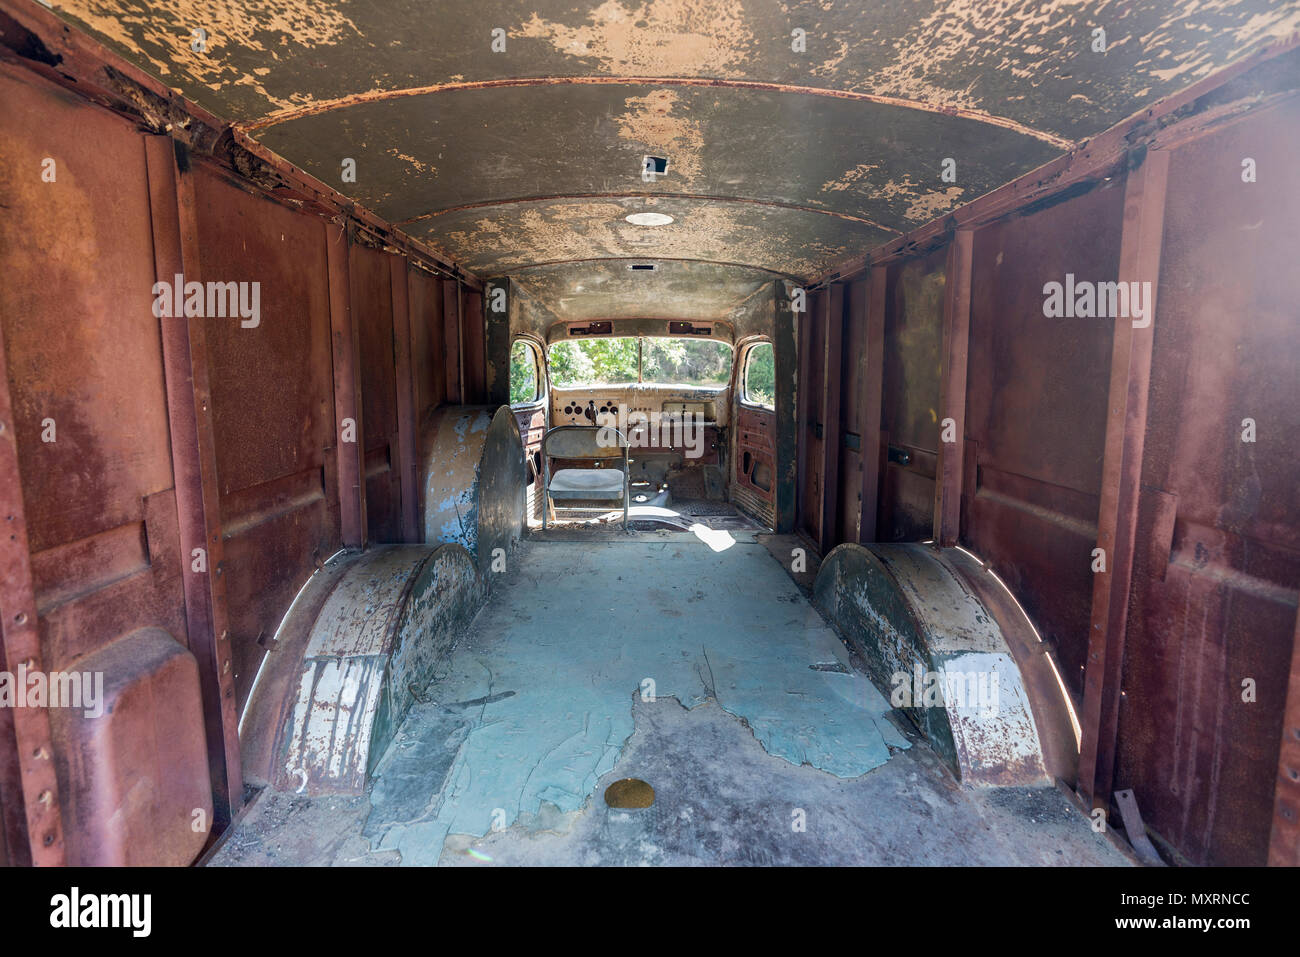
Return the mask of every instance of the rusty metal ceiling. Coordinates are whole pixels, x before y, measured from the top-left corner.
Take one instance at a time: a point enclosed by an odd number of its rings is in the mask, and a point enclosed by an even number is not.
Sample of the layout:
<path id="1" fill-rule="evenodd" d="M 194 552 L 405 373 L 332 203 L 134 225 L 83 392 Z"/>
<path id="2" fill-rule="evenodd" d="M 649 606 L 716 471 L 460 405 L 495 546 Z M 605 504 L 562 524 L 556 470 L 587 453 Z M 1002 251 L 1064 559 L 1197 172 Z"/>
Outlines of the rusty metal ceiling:
<path id="1" fill-rule="evenodd" d="M 645 315 L 648 307 L 669 318 L 713 318 L 751 293 L 759 277 L 804 277 L 902 234 L 1042 164 L 1142 108 L 1299 27 L 1297 6 L 1263 0 L 890 0 L 870 3 L 821 0 L 606 0 L 602 3 L 321 0 L 177 0 L 159 3 L 70 0 L 54 9 L 172 87 L 249 132 L 267 147 L 482 276 L 511 275 L 566 317 Z M 628 278 L 619 269 L 635 258 L 693 264 Z M 673 216 L 671 226 L 632 227 L 624 217 L 645 210 Z M 667 157 L 667 173 L 647 184 L 641 174 L 645 154 Z M 356 182 L 340 178 L 347 158 L 356 162 Z M 955 183 L 941 178 L 947 158 L 955 160 Z M 492 49 L 497 28 L 504 31 L 504 51 Z M 1098 29 L 1105 30 L 1106 52 L 1096 51 Z"/>

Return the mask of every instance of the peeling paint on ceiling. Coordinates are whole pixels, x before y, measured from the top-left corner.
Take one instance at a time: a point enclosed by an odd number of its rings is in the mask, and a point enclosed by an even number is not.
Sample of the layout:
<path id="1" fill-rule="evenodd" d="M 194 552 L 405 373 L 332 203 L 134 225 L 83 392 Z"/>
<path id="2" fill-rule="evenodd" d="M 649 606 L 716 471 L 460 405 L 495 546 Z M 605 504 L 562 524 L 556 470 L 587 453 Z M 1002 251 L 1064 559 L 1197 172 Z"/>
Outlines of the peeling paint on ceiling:
<path id="1" fill-rule="evenodd" d="M 536 333 L 543 336 L 550 321 L 580 321 L 650 317 L 672 319 L 728 319 L 730 311 L 772 281 L 772 275 L 761 271 L 699 262 L 661 261 L 653 275 L 628 270 L 629 260 L 589 262 L 527 268 L 511 275 L 519 288 L 536 303 L 546 303 L 546 322 L 539 321 Z"/>
<path id="2" fill-rule="evenodd" d="M 217 115 L 246 127 L 267 147 L 482 275 L 516 273 L 538 264 L 580 286 L 590 262 L 647 255 L 741 270 L 757 268 L 800 278 L 931 220 L 1055 157 L 1162 97 L 1300 28 L 1300 7 L 1261 0 L 881 0 L 870 5 L 824 0 L 604 0 L 598 3 L 391 0 L 382 4 L 350 0 L 168 0 L 154 3 L 69 0 L 55 11 Z M 652 203 L 675 218 L 672 226 L 638 229 L 621 218 Z M 668 174 L 647 184 L 639 174 L 645 153 L 669 157 Z M 604 310 L 619 313 L 623 286 L 603 284 Z M 343 158 L 356 160 L 356 183 L 339 178 Z M 940 179 L 940 163 L 948 157 L 956 164 L 956 181 Z M 690 313 L 690 302 L 662 299 L 662 309 Z M 493 51 L 493 29 L 504 30 L 505 50 Z"/>

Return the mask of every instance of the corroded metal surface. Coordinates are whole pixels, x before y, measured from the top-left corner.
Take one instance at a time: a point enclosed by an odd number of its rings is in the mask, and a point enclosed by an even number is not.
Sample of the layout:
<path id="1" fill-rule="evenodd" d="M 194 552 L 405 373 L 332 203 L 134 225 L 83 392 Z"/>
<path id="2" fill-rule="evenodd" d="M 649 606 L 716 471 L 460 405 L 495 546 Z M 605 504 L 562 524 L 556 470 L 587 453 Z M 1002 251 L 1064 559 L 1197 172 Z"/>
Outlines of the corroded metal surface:
<path id="1" fill-rule="evenodd" d="M 1215 69 L 1293 33 L 1300 21 L 1292 9 L 1244 3 L 1099 2 L 1094 4 L 933 0 L 912 4 L 834 6 L 806 0 L 778 8 L 761 0 L 612 2 L 574 6 L 543 0 L 524 11 L 506 1 L 440 4 L 436 14 L 424 8 L 292 3 L 271 11 L 247 2 L 215 6 L 165 2 L 128 10 L 104 0 L 73 0 L 58 12 L 217 115 L 233 120 L 253 150 L 268 149 L 447 251 L 498 270 L 536 263 L 561 246 L 570 260 L 618 249 L 635 254 L 632 237 L 616 234 L 628 193 L 679 194 L 679 223 L 666 234 L 682 259 L 716 259 L 740 237 L 751 261 L 804 276 L 934 218 L 1045 161 Z M 646 152 L 670 157 L 668 175 L 650 184 L 640 183 L 640 157 Z M 884 231 L 845 232 L 848 221 L 801 211 L 815 209 L 870 220 Z M 961 163 L 957 182 L 942 182 L 936 170 L 946 155 Z M 338 171 L 344 157 L 356 158 L 361 175 L 344 185 Z M 205 30 L 206 46 L 196 51 L 188 40 L 195 29 Z M 502 143 L 528 145 L 498 162 Z M 1108 31 L 1105 52 L 1094 49 L 1098 26 Z M 431 215 L 475 203 L 478 209 Z M 864 150 L 861 130 L 875 133 Z"/>
<path id="2" fill-rule="evenodd" d="M 300 668 L 316 622 L 324 605 L 338 583 L 365 554 L 358 550 L 346 550 L 331 556 L 301 582 L 293 600 L 267 642 L 268 653 L 264 656 L 240 715 L 239 732 L 244 780 L 251 784 L 265 788 L 275 777 L 279 745 L 287 707 L 292 705 L 300 676 Z"/>
<path id="3" fill-rule="evenodd" d="M 302 657 L 298 680 L 289 690 L 292 704 L 281 733 L 272 783 L 276 788 L 301 793 L 360 793 L 375 759 L 383 752 L 395 728 L 431 677 L 434 665 L 449 652 L 452 644 L 481 604 L 486 590 L 469 554 L 460 546 L 401 545 L 375 548 L 351 565 L 335 584 L 316 617 Z"/>
<path id="4" fill-rule="evenodd" d="M 527 477 L 518 424 L 508 407 L 451 406 L 439 409 L 427 420 L 422 435 L 423 530 L 425 543 L 458 543 L 468 550 L 485 574 L 490 571 L 496 548 L 508 551 L 522 533 Z"/>
<path id="5" fill-rule="evenodd" d="M 1148 1 L 1124 6 L 1102 0 L 1083 14 L 1073 4 L 1020 2 L 997 5 L 939 0 L 904 6 L 826 8 L 812 0 L 801 0 L 779 10 L 756 0 L 728 0 L 714 5 L 675 0 L 569 7 L 557 2 L 534 3 L 526 14 L 507 0 L 448 4 L 438 9 L 441 43 L 412 43 L 412 10 L 337 3 L 288 3 L 272 12 L 245 2 L 210 10 L 170 1 L 128 11 L 103 0 L 75 0 L 60 7 L 62 16 L 85 25 L 200 100 L 224 105 L 240 121 L 376 99 L 392 91 L 450 82 L 481 82 L 503 77 L 622 76 L 696 77 L 761 81 L 829 90 L 862 91 L 936 109 L 959 108 L 1076 138 L 1131 112 L 1143 101 L 1185 84 L 1265 40 L 1296 28 L 1294 10 L 1219 2 L 1187 7 Z M 1127 35 L 1148 38 L 1143 45 L 1116 43 L 1114 56 L 1090 64 L 1089 23 L 1111 23 L 1115 42 Z M 187 38 L 197 25 L 211 36 L 206 56 L 191 49 Z M 509 36 L 506 53 L 492 55 L 490 28 L 499 24 Z M 801 27 L 808 33 L 806 57 L 793 54 L 790 28 Z M 1060 106 L 1077 94 L 1085 98 L 1064 114 Z"/>
<path id="6" fill-rule="evenodd" d="M 142 628 L 78 660 L 77 669 L 84 674 L 100 674 L 104 683 L 96 714 L 81 709 L 59 708 L 50 710 L 61 744 L 55 759 L 67 783 L 67 859 L 73 866 L 185 866 L 200 853 L 211 827 L 213 804 L 199 687 L 199 670 L 193 654 L 160 628 Z"/>
<path id="7" fill-rule="evenodd" d="M 513 282 L 532 300 L 534 310 L 545 304 L 546 322 L 530 322 L 526 327 L 543 332 L 549 322 L 631 318 L 653 316 L 665 319 L 709 319 L 725 317 L 736 306 L 774 280 L 770 272 L 688 261 L 664 261 L 655 256 L 658 266 L 651 283 L 644 275 L 628 268 L 636 259 L 597 260 L 531 267 L 513 273 Z M 611 295 L 598 297 L 587 294 L 598 289 Z"/>
<path id="8" fill-rule="evenodd" d="M 1090 553 L 1095 546 L 1113 322 L 1052 322 L 1042 316 L 1043 284 L 1070 271 L 1082 276 L 1116 275 L 1124 192 L 1119 183 L 1099 188 L 1031 215 L 979 231 L 974 248 L 965 436 L 973 446 L 965 458 L 976 471 L 963 488 L 962 543 L 985 559 L 1013 589 L 1061 662 L 1069 689 L 1081 697 L 1088 636 L 1088 612 L 1093 582 Z"/>
<path id="9" fill-rule="evenodd" d="M 1300 246 L 1300 192 L 1241 181 L 1242 157 L 1249 156 L 1263 169 L 1300 151 L 1300 98 L 1287 102 L 1177 147 L 1170 160 L 1145 446 L 1140 482 L 1132 590 L 1119 707 L 1119 743 L 1114 784 L 1136 790 L 1146 825 L 1197 864 L 1263 864 L 1267 859 L 1282 736 L 1288 734 L 1294 755 L 1295 722 L 1286 705 L 1300 599 L 1300 462 L 1293 437 L 1300 433 L 1297 369 L 1300 365 L 1296 302 L 1300 299 L 1295 253 Z M 1242 684 L 1249 678 L 1256 685 L 1252 701 Z M 1244 419 L 1255 422 L 1256 435 L 1245 434 Z"/>
<path id="10" fill-rule="evenodd" d="M 931 547 L 920 545 L 859 545 L 850 542 L 834 549 L 822 563 L 814 588 L 816 604 L 864 656 L 871 677 L 887 696 L 907 687 L 909 697 L 898 697 L 894 706 L 903 708 L 964 783 L 983 785 L 1029 784 L 1044 781 L 1047 775 L 1034 717 L 1035 708 L 1001 628 L 977 596 Z M 933 698 L 922 698 L 928 686 L 935 689 Z"/>

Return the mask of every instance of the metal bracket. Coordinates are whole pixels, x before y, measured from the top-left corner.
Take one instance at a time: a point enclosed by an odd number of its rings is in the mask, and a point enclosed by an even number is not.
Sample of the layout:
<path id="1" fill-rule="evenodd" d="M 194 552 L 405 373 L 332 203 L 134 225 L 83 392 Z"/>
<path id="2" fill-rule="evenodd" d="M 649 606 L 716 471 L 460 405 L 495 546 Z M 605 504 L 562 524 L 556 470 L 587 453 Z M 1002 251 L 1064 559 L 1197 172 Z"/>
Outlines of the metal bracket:
<path id="1" fill-rule="evenodd" d="M 1141 862 L 1147 866 L 1166 866 L 1149 839 L 1132 788 L 1114 792 L 1114 799 L 1118 805 L 1124 828 L 1130 844 Z"/>

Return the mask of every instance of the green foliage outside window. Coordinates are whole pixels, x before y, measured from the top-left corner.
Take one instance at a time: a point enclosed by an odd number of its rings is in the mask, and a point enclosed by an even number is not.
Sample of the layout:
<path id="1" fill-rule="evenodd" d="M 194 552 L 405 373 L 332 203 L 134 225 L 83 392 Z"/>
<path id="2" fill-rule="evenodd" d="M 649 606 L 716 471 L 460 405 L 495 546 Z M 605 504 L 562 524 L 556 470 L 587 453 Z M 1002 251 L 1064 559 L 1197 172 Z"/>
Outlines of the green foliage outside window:
<path id="1" fill-rule="evenodd" d="M 516 340 L 511 350 L 509 379 L 510 387 L 510 404 L 514 405 L 534 401 L 538 396 L 538 372 L 535 354 L 532 348 L 522 340 Z"/>
<path id="2" fill-rule="evenodd" d="M 549 347 L 549 360 L 551 380 L 557 386 L 563 388 L 580 386 L 634 383 L 638 381 L 638 340 L 634 338 L 617 337 L 598 339 L 573 340 L 554 343 Z"/>
<path id="3" fill-rule="evenodd" d="M 774 408 L 775 402 L 775 383 L 774 352 L 771 343 L 761 343 L 750 349 L 747 354 L 745 370 L 743 394 L 745 401 Z"/>
<path id="4" fill-rule="evenodd" d="M 642 380 L 646 382 L 687 385 L 701 387 L 724 387 L 730 379 L 732 359 L 732 349 L 724 343 L 712 340 L 672 338 L 647 338 L 643 340 Z"/>
<path id="5" fill-rule="evenodd" d="M 564 388 L 645 382 L 722 388 L 730 380 L 732 349 L 725 343 L 713 340 L 646 337 L 641 339 L 628 337 L 560 341 L 549 348 L 550 377 L 556 386 Z"/>

